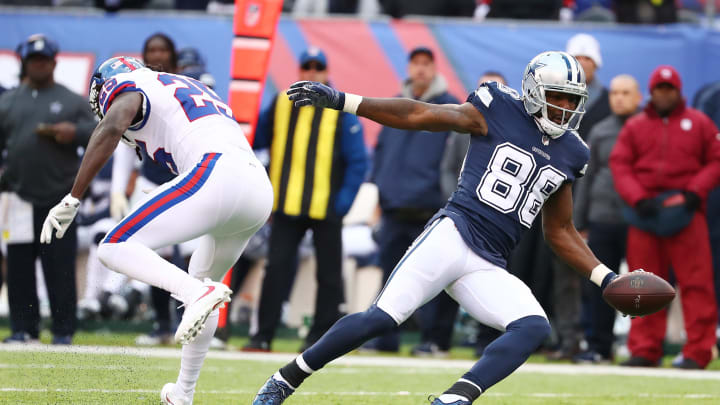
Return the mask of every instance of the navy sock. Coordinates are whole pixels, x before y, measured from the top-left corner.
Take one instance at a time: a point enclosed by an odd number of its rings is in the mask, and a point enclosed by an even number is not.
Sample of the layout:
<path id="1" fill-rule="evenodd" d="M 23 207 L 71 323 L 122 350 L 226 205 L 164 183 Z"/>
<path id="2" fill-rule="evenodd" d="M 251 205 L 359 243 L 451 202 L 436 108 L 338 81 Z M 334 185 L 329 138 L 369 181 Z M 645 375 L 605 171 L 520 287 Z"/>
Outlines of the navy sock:
<path id="1" fill-rule="evenodd" d="M 489 345 L 488 345 L 479 361 L 462 377 L 480 386 L 483 392 L 509 375 L 527 360 L 530 356 L 550 334 L 551 330 L 549 323 L 544 317 L 534 315 L 519 319 L 508 324 L 506 332 Z"/>
<path id="2" fill-rule="evenodd" d="M 303 353 L 303 358 L 309 367 L 314 370 L 318 370 L 331 361 L 357 348 L 368 340 L 397 328 L 395 321 L 385 312 L 374 305 L 364 312 L 348 315 L 339 320 L 314 344 Z"/>
<path id="3" fill-rule="evenodd" d="M 282 377 L 293 387 L 298 387 L 310 374 L 304 371 L 300 368 L 295 359 L 280 369 L 279 371 Z"/>
<path id="4" fill-rule="evenodd" d="M 480 396 L 481 392 L 477 387 L 470 383 L 463 381 L 458 381 L 442 394 L 453 394 L 461 396 L 467 398 L 471 403 L 475 400 Z"/>

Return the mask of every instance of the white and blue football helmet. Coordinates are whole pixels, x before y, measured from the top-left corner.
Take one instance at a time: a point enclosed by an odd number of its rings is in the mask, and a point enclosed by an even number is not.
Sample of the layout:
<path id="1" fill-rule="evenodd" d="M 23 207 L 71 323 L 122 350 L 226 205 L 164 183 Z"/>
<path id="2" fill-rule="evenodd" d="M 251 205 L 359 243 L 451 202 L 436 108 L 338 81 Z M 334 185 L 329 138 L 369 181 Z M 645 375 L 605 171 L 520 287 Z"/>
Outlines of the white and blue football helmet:
<path id="1" fill-rule="evenodd" d="M 581 66 L 575 58 L 566 52 L 554 51 L 548 51 L 540 54 L 533 58 L 526 67 L 522 81 L 523 102 L 527 113 L 533 116 L 544 132 L 551 137 L 558 137 L 567 131 L 576 131 L 585 112 L 584 106 L 588 96 L 585 73 Z M 576 109 L 572 110 L 549 104 L 546 99 L 546 91 L 560 92 L 578 96 Z M 563 115 L 560 125 L 548 118 L 547 109 L 548 105 L 562 111 Z"/>
<path id="2" fill-rule="evenodd" d="M 106 81 L 118 74 L 130 72 L 139 69 L 146 68 L 143 63 L 135 58 L 126 56 L 121 56 L 108 59 L 98 66 L 91 78 L 89 92 L 89 103 L 94 113 L 101 119 L 104 117 L 98 101 L 101 90 Z"/>
<path id="3" fill-rule="evenodd" d="M 88 100 L 92 110 L 98 117 L 99 119 L 103 118 L 102 108 L 99 104 L 99 96 L 104 84 L 117 74 L 130 72 L 139 69 L 146 68 L 144 64 L 135 58 L 126 56 L 112 57 L 100 64 L 93 74 L 90 81 L 89 96 Z M 137 146 L 132 137 L 127 132 L 122 135 L 121 141 L 129 146 L 136 148 Z M 143 109 L 146 107 L 143 102 Z"/>

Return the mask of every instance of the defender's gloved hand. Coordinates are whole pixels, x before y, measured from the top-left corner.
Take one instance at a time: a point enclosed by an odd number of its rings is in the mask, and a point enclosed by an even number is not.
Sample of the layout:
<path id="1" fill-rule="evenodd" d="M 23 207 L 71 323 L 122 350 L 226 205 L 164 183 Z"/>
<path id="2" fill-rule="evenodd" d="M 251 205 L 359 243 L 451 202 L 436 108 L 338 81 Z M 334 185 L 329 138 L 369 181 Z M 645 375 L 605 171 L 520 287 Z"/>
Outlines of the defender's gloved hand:
<path id="1" fill-rule="evenodd" d="M 129 212 L 129 203 L 127 198 L 124 192 L 112 192 L 110 198 L 110 212 L 111 216 L 114 220 L 119 221 Z"/>
<path id="2" fill-rule="evenodd" d="M 51 242 L 53 229 L 57 230 L 56 235 L 58 239 L 62 238 L 75 217 L 79 208 L 80 201 L 68 194 L 54 207 L 50 210 L 43 224 L 40 237 L 40 242 L 49 244 Z"/>
<path id="3" fill-rule="evenodd" d="M 311 105 L 320 108 L 329 108 L 342 111 L 345 103 L 345 93 L 341 92 L 321 83 L 308 81 L 300 81 L 291 85 L 286 94 L 287 94 L 296 107 Z"/>

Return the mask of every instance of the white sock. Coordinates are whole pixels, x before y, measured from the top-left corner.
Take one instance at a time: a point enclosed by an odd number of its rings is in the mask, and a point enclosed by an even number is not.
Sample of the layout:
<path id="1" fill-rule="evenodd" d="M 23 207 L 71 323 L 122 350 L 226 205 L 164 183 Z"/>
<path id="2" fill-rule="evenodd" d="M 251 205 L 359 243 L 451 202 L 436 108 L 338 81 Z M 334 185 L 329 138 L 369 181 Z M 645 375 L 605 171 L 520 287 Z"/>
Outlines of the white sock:
<path id="1" fill-rule="evenodd" d="M 97 250 L 98 257 L 103 264 L 112 270 L 122 273 L 134 279 L 165 290 L 180 298 L 184 302 L 188 302 L 202 286 L 202 281 L 198 280 L 171 263 L 165 260 L 152 250 L 142 244 L 132 241 L 117 243 L 102 243 Z"/>
<path id="2" fill-rule="evenodd" d="M 203 363 L 210 346 L 213 337 L 216 330 L 219 318 L 219 310 L 216 309 L 209 315 L 203 331 L 196 338 L 193 342 L 182 346 L 181 363 L 181 367 L 176 384 L 191 399 L 193 398 L 195 389 Z"/>
<path id="3" fill-rule="evenodd" d="M 443 394 L 438 397 L 439 398 L 441 402 L 449 404 L 460 400 L 465 401 L 469 401 L 469 399 L 459 395 L 453 394 Z"/>

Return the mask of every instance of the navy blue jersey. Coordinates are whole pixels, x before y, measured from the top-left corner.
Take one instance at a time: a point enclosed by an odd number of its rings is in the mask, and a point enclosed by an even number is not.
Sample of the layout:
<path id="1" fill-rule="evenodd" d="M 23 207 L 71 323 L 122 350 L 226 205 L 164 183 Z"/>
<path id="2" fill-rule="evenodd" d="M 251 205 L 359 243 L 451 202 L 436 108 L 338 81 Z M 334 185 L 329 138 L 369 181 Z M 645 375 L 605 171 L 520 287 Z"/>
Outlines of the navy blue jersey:
<path id="1" fill-rule="evenodd" d="M 568 132 L 557 138 L 550 138 L 541 131 L 535 121 L 526 111 L 520 97 L 515 90 L 494 82 L 489 82 L 482 85 L 468 97 L 467 101 L 471 103 L 483 114 L 488 126 L 487 136 L 472 136 L 457 188 L 445 206 L 435 217 L 446 216 L 452 219 L 465 242 L 478 255 L 499 266 L 506 267 L 508 256 L 539 213 L 545 200 L 565 182 L 571 182 L 583 175 L 589 156 L 589 149 L 576 133 Z"/>

